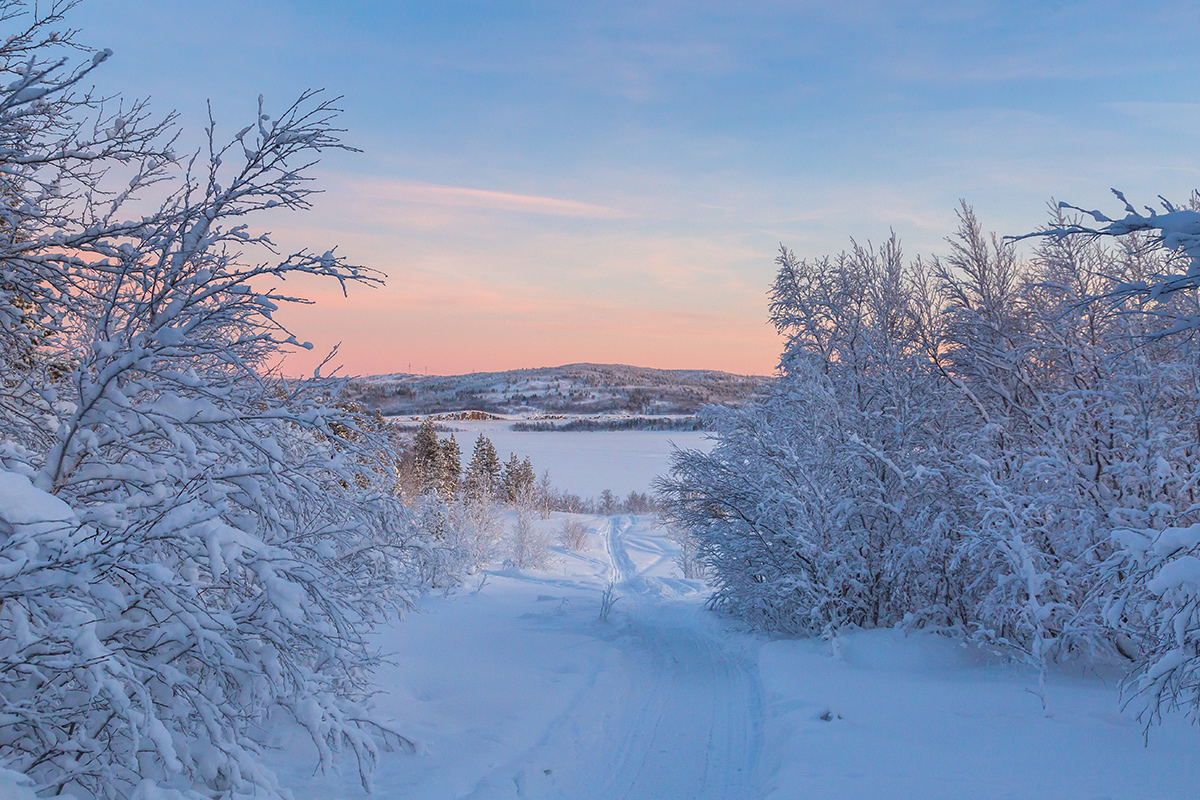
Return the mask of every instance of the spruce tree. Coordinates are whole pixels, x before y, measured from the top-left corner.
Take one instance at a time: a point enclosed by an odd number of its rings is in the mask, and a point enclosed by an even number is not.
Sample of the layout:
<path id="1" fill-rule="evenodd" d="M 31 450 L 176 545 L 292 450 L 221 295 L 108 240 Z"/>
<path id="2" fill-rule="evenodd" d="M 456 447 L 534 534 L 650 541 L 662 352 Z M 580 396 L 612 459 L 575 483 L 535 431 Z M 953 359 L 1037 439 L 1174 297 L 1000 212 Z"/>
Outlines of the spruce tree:
<path id="1" fill-rule="evenodd" d="M 419 486 L 422 494 L 428 494 L 440 490 L 444 483 L 443 453 L 432 419 L 426 419 L 419 428 L 413 445 L 414 461 Z"/>
<path id="2" fill-rule="evenodd" d="M 510 456 L 503 466 L 500 484 L 503 497 L 509 502 L 514 502 L 519 491 L 520 467 L 520 462 L 515 453 L 510 453 Z"/>
<path id="3" fill-rule="evenodd" d="M 469 498 L 477 500 L 489 499 L 495 496 L 499 488 L 501 467 L 498 455 L 493 444 L 484 434 L 480 434 L 474 448 L 471 462 L 467 470 L 464 488 Z"/>
<path id="4" fill-rule="evenodd" d="M 536 476 L 530 458 L 520 459 L 515 453 L 510 453 L 510 458 L 504 465 L 501 480 L 501 489 L 504 496 L 509 502 L 514 502 L 525 492 L 532 489 L 536 481 Z"/>
<path id="5" fill-rule="evenodd" d="M 462 470 L 461 463 L 461 451 L 452 433 L 449 438 L 441 441 L 441 463 L 442 467 L 441 486 L 442 494 L 449 499 L 456 496 L 460 488 L 461 474 Z"/>

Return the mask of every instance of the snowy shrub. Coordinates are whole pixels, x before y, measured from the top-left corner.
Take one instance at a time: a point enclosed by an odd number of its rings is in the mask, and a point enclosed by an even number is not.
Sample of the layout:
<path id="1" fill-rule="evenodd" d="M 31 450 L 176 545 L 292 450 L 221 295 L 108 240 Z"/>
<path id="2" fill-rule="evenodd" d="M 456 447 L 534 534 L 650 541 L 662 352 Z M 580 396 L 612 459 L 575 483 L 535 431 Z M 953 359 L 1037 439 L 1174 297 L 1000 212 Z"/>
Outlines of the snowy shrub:
<path id="1" fill-rule="evenodd" d="M 898 244 L 894 239 L 878 250 L 859 247 L 834 259 L 806 262 L 784 250 L 771 306 L 776 324 L 789 338 L 778 379 L 764 399 L 738 410 L 711 410 L 706 419 L 718 440 L 710 454 L 686 451 L 676 454 L 670 479 L 658 485 L 670 519 L 698 538 L 700 555 L 716 584 L 715 602 L 763 628 L 813 634 L 846 625 L 881 625 L 898 621 L 915 608 L 938 624 L 948 624 L 958 609 L 938 599 L 956 590 L 958 579 L 942 538 L 930 534 L 952 529 L 954 495 L 946 483 L 947 425 L 957 411 L 954 398 L 936 378 L 923 354 L 910 286 L 921 276 L 903 264 Z"/>
<path id="2" fill-rule="evenodd" d="M 1169 208 L 1166 214 L 1122 220 L 1092 232 L 1058 210 L 1031 260 L 1021 262 L 1009 242 L 986 236 L 965 205 L 948 256 L 905 264 L 894 239 L 877 249 L 856 245 L 833 259 L 801 260 L 784 249 L 772 295 L 772 319 L 787 339 L 777 380 L 764 397 L 741 409 L 707 411 L 717 445 L 709 452 L 676 452 L 670 477 L 658 485 L 669 520 L 697 539 L 700 559 L 715 584 L 714 603 L 764 629 L 813 634 L 852 624 L 927 626 L 1003 649 L 1045 672 L 1048 662 L 1074 657 L 1138 659 L 1138 686 L 1152 709 L 1187 701 L 1199 664 L 1180 655 L 1194 645 L 1190 586 L 1176 562 L 1189 556 L 1148 545 L 1196 505 L 1194 412 L 1200 378 L 1193 339 L 1170 336 L 1200 320 L 1192 271 L 1179 269 L 1200 245 L 1200 214 Z M 1113 248 L 1098 240 L 1101 233 L 1122 236 Z"/>
<path id="3" fill-rule="evenodd" d="M 550 566 L 553 537 L 552 533 L 536 525 L 533 509 L 518 507 L 511 533 L 505 563 L 509 566 L 525 569 L 545 569 Z"/>
<path id="4" fill-rule="evenodd" d="M 622 513 L 641 515 L 654 513 L 660 510 L 649 493 L 644 493 L 631 490 L 629 494 L 622 503 L 620 509 Z"/>
<path id="5" fill-rule="evenodd" d="M 1144 628 L 1147 634 L 1140 642 L 1140 650 L 1128 654 L 1135 659 L 1136 668 L 1127 686 L 1141 719 L 1148 725 L 1160 719 L 1164 712 L 1182 708 L 1194 722 L 1200 722 L 1200 524 L 1184 527 L 1170 527 L 1160 530 L 1117 530 L 1116 537 L 1122 548 L 1112 560 L 1115 574 L 1124 576 L 1104 609 L 1110 624 L 1120 629 Z"/>
<path id="6" fill-rule="evenodd" d="M 1100 213 L 1060 205 L 1083 215 L 1069 220 L 1062 212 L 1042 235 L 1059 248 L 1097 247 L 1103 237 L 1116 237 L 1125 246 L 1126 261 L 1136 264 L 1087 298 L 1091 307 L 1120 308 L 1138 345 L 1138 360 L 1122 362 L 1120 375 L 1134 401 L 1117 404 L 1113 427 L 1131 455 L 1113 463 L 1121 479 L 1105 547 L 1110 554 L 1102 566 L 1103 623 L 1117 634 L 1117 649 L 1135 663 L 1127 686 L 1128 696 L 1147 727 L 1171 710 L 1183 709 L 1194 722 L 1200 722 L 1200 539 L 1200 525 L 1171 525 L 1196 511 L 1196 456 L 1200 451 L 1193 410 L 1198 396 L 1193 341 L 1200 324 L 1196 289 L 1200 289 L 1200 198 L 1193 194 L 1189 208 L 1162 201 L 1162 211 L 1138 212 L 1120 192 L 1113 192 L 1124 205 L 1125 217 L 1113 220 Z M 1090 217 L 1097 225 L 1084 224 L 1082 217 Z"/>
<path id="7" fill-rule="evenodd" d="M 375 622 L 401 608 L 426 585 L 434 542 L 419 518 L 395 499 L 396 472 L 387 431 L 338 403 L 339 383 L 323 379 L 289 382 L 271 372 L 285 349 L 299 344 L 272 316 L 291 297 L 268 287 L 276 280 L 305 273 L 350 285 L 378 280 L 331 252 L 276 255 L 268 237 L 250 232 L 244 218 L 269 208 L 304 209 L 311 193 L 304 170 L 322 150 L 339 147 L 332 106 L 310 93 L 272 119 L 261 105 L 253 122 L 220 144 L 215 124 L 208 129 L 209 150 L 176 174 L 167 124 L 151 120 L 142 104 L 107 104 L 75 87 L 107 57 L 103 51 L 70 73 L 56 51 L 68 43 L 57 27 L 68 2 L 37 7 L 3 1 L 0 18 L 12 32 L 0 42 L 0 69 L 10 77 L 0 97 L 0 571 L 0 765 L 30 776 L 41 794 L 126 798 L 136 786 L 159 786 L 194 797 L 281 796 L 259 755 L 267 718 L 289 717 L 309 733 L 323 769 L 348 753 L 367 786 L 380 750 L 404 740 L 371 721 L 366 705 L 370 673 L 378 658 L 363 640 Z"/>
<path id="8" fill-rule="evenodd" d="M 676 557 L 675 561 L 685 579 L 692 580 L 702 580 L 705 576 L 704 564 L 700 557 L 699 541 L 689 530 L 672 526 L 668 530 L 668 537 L 679 546 L 679 553 Z"/>
<path id="9" fill-rule="evenodd" d="M 600 608 L 598 615 L 598 619 L 602 622 L 607 622 L 615 605 L 623 597 L 616 592 L 616 584 L 610 581 L 602 592 Z"/>
<path id="10" fill-rule="evenodd" d="M 491 500 L 469 501 L 449 506 L 447 521 L 447 542 L 450 548 L 459 555 L 462 564 L 458 569 L 470 571 L 495 561 L 502 554 L 504 530 L 500 506 Z"/>
<path id="11" fill-rule="evenodd" d="M 587 547 L 587 528 L 581 520 L 571 519 L 565 519 L 562 523 L 558 537 L 563 546 L 573 551 L 581 551 Z"/>

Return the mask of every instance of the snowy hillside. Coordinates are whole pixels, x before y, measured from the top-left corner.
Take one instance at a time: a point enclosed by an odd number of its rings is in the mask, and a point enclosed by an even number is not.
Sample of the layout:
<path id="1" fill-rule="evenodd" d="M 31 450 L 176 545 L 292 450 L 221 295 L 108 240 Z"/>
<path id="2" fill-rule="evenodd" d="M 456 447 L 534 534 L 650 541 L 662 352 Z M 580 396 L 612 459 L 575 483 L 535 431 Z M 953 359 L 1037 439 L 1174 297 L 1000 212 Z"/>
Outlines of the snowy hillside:
<path id="1" fill-rule="evenodd" d="M 401 373 L 360 378 L 351 382 L 350 395 L 368 408 L 390 415 L 420 414 L 472 410 L 506 413 L 590 414 L 612 412 L 633 412 L 645 414 L 689 414 L 708 404 L 740 405 L 765 388 L 771 379 L 761 376 L 745 376 L 707 370 L 665 370 L 619 365 L 577 364 L 563 366 L 449 376 L 428 376 Z"/>

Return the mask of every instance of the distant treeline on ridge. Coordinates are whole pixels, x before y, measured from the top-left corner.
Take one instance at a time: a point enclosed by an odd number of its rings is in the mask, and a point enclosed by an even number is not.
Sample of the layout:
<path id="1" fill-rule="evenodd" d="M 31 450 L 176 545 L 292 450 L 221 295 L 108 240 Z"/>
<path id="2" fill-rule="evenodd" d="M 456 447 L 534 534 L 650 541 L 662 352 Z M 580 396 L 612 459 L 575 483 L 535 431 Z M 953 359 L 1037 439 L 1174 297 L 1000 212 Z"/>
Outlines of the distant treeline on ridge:
<path id="1" fill-rule="evenodd" d="M 685 417 L 637 417 L 613 419 L 574 419 L 561 423 L 550 420 L 527 422 L 516 422 L 510 428 L 515 431 L 526 432 L 543 432 L 547 431 L 568 432 L 589 432 L 643 430 L 650 431 L 697 431 L 705 429 L 700 418 L 695 416 Z"/>

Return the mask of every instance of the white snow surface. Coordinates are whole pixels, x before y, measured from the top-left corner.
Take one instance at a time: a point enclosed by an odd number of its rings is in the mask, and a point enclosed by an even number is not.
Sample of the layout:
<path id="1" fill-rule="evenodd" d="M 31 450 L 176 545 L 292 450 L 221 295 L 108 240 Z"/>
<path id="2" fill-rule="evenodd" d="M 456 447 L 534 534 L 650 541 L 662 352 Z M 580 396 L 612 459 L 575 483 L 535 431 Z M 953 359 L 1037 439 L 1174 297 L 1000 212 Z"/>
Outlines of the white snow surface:
<path id="1" fill-rule="evenodd" d="M 37 797 L 29 785 L 31 782 L 26 776 L 0 766 L 0 800 L 37 800 Z"/>
<path id="2" fill-rule="evenodd" d="M 456 421 L 448 423 L 463 453 L 464 463 L 469 460 L 476 439 L 481 432 L 493 442 L 502 460 L 507 460 L 509 453 L 530 458 L 537 474 L 548 470 L 555 488 L 584 497 L 596 497 L 606 488 L 623 497 L 632 491 L 648 492 L 654 478 L 668 471 L 673 447 L 708 451 L 715 444 L 707 431 L 637 431 L 553 432 L 515 431 L 511 429 L 512 421 Z"/>
<path id="3" fill-rule="evenodd" d="M 0 469 L 0 532 L 5 532 L 6 528 L 28 534 L 44 531 L 55 531 L 76 523 L 75 515 L 67 504 L 55 496 L 36 488 L 24 475 Z"/>
<path id="4" fill-rule="evenodd" d="M 889 630 L 854 632 L 830 641 L 772 639 L 743 632 L 738 624 L 705 609 L 706 586 L 678 577 L 674 545 L 650 517 L 587 517 L 589 547 L 578 553 L 557 549 L 551 570 L 486 570 L 455 594 L 425 598 L 416 613 L 384 632 L 377 642 L 395 662 L 379 673 L 377 706 L 420 747 L 416 754 L 386 754 L 376 778 L 375 797 L 428 799 L 557 798 L 575 800 L 742 798 L 1088 798 L 1191 798 L 1200 782 L 1199 733 L 1178 718 L 1169 718 L 1143 742 L 1143 727 L 1122 713 L 1115 675 L 1063 670 L 1049 676 L 1047 711 L 1033 693 L 1037 675 L 935 636 Z M 313 756 L 300 733 L 276 734 L 276 766 L 300 800 L 364 797 L 349 764 L 341 775 L 312 775 Z M 620 597 L 606 622 L 598 619 L 602 593 L 611 580 Z M 537 524 L 557 529 L 567 514 Z"/>

